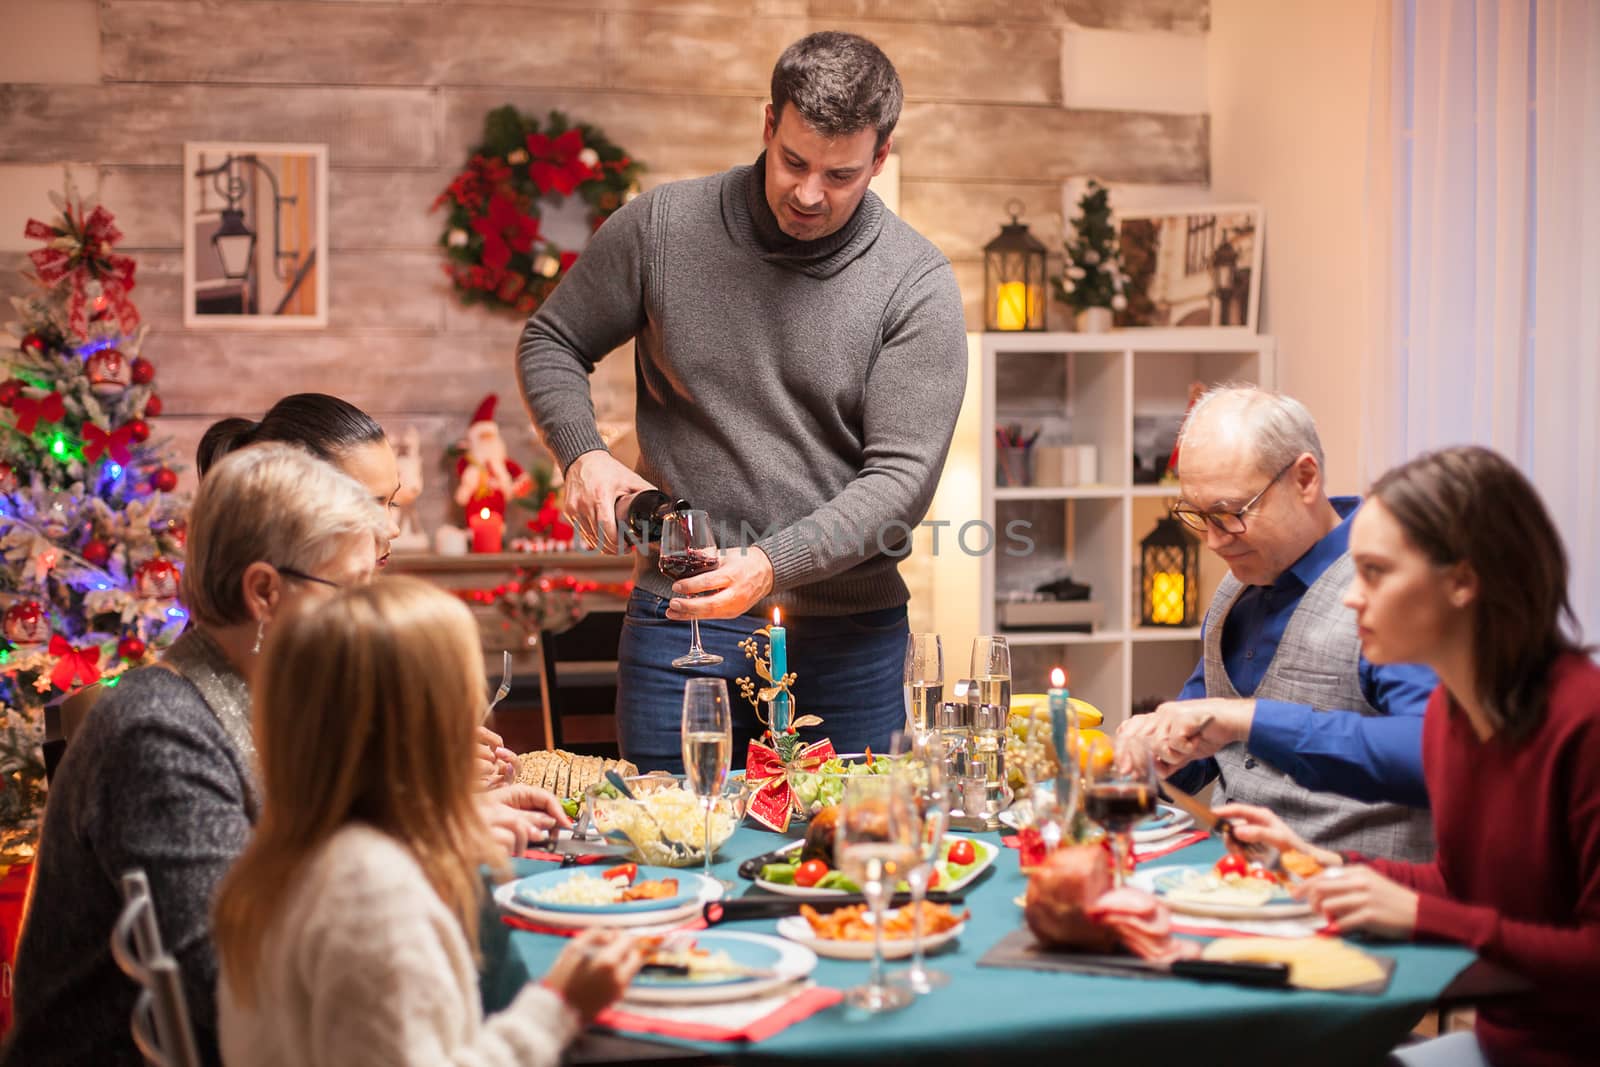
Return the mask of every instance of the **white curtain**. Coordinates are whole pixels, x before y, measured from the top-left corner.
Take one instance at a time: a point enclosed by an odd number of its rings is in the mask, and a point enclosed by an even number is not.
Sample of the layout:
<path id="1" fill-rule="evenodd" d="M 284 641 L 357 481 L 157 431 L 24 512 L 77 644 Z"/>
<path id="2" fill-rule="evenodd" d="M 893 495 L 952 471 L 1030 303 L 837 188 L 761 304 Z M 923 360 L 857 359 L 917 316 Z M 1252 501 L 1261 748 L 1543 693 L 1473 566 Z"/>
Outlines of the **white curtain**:
<path id="1" fill-rule="evenodd" d="M 1369 346 L 1364 356 L 1363 469 L 1367 478 L 1424 449 L 1469 442 L 1491 446 L 1516 461 L 1538 488 L 1561 528 L 1573 566 L 1572 597 L 1589 641 L 1600 640 L 1600 200 L 1600 3 L 1595 0 L 1380 0 L 1374 55 L 1367 196 Z"/>

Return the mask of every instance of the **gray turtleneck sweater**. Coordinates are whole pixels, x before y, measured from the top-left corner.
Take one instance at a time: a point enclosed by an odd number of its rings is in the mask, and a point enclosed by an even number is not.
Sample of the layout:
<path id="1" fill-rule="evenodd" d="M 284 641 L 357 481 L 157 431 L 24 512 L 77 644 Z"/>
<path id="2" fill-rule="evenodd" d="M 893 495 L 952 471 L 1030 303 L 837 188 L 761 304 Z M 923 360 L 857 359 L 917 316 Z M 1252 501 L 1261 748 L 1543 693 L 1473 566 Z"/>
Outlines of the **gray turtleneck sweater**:
<path id="1" fill-rule="evenodd" d="M 564 470 L 582 453 L 602 448 L 587 380 L 599 358 L 634 339 L 641 476 L 711 514 L 724 548 L 758 545 L 772 559 L 776 592 L 758 608 L 827 616 L 882 609 L 909 599 L 896 566 L 933 496 L 965 390 L 966 348 L 961 297 L 947 259 L 868 192 L 847 225 L 814 243 L 793 241 L 781 232 L 763 194 L 763 160 L 718 175 L 659 186 L 628 204 L 599 228 L 581 258 L 523 330 L 518 352 L 521 381 L 531 416 Z M 670 596 L 671 583 L 641 556 L 635 581 L 660 596 Z"/>

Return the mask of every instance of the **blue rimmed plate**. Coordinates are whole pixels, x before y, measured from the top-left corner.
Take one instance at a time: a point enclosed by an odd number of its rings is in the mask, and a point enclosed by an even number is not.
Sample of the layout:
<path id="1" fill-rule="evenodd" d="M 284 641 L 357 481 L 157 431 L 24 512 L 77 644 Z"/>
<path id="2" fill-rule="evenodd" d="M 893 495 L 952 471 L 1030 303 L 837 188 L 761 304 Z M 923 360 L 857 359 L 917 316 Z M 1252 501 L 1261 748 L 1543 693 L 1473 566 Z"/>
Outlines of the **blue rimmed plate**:
<path id="1" fill-rule="evenodd" d="M 630 915 L 639 913 L 679 909 L 700 899 L 699 876 L 672 869 L 641 866 L 633 883 L 673 879 L 679 884 L 677 893 L 668 897 L 600 904 L 586 903 L 572 903 L 542 899 L 541 894 L 548 893 L 575 879 L 602 879 L 601 872 L 577 868 L 547 871 L 520 879 L 513 883 L 512 898 L 517 904 L 547 912 L 587 915 Z"/>

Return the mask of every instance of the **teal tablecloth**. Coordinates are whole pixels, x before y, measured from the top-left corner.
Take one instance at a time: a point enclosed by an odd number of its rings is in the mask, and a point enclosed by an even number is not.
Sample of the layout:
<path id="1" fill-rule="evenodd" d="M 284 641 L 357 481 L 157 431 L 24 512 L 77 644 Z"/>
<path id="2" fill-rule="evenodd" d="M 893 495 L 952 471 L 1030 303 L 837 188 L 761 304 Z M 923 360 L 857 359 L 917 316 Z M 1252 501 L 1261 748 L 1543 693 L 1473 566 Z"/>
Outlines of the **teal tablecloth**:
<path id="1" fill-rule="evenodd" d="M 1388 990 L 1379 997 L 1292 990 L 1256 990 L 1221 983 L 1066 974 L 977 967 L 978 958 L 1021 923 L 1021 909 L 1013 902 L 1026 889 L 1015 851 L 1003 850 L 994 867 L 967 891 L 972 918 L 958 942 L 930 958 L 933 964 L 951 975 L 951 983 L 898 1012 L 870 1018 L 840 1004 L 755 1045 L 676 1043 L 699 1047 L 716 1056 L 741 1062 L 804 1061 L 813 1067 L 849 1062 L 966 1063 L 1029 1054 L 1105 1057 L 1095 1063 L 1123 1067 L 1146 1063 L 1169 1067 L 1227 1064 L 1353 1065 L 1376 1062 L 1406 1034 L 1452 979 L 1476 957 L 1460 947 L 1381 944 L 1372 948 L 1398 962 Z M 510 935 L 509 981 L 522 973 L 543 974 L 566 939 L 515 931 Z M 723 848 L 717 874 L 735 882 L 737 861 L 778 847 L 780 837 L 744 827 Z M 821 985 L 844 989 L 866 980 L 866 963 L 821 959 L 813 977 Z M 1220 854 L 1220 845 L 1211 840 L 1156 860 L 1153 864 L 1210 862 Z M 728 924 L 728 928 L 774 934 L 773 919 Z M 551 864 L 519 861 L 519 874 L 551 869 Z M 490 1003 L 509 1000 L 505 989 L 485 992 Z M 763 893 L 741 881 L 733 894 Z"/>

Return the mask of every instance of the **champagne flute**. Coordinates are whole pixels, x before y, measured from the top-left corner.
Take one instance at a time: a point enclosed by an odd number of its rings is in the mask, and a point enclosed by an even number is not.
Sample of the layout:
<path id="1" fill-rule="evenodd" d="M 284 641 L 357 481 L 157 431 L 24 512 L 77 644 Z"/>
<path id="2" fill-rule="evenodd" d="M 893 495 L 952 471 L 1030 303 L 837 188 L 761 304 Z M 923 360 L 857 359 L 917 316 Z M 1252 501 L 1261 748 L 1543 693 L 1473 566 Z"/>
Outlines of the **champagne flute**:
<path id="1" fill-rule="evenodd" d="M 716 569 L 720 562 L 710 516 L 700 509 L 670 512 L 663 520 L 659 565 L 660 572 L 674 582 Z M 671 665 L 677 668 L 715 665 L 723 662 L 723 657 L 705 651 L 702 646 L 697 618 L 691 618 L 691 647 L 686 654 L 673 660 Z"/>
<path id="2" fill-rule="evenodd" d="M 976 703 L 996 705 L 1008 713 L 1011 705 L 1011 660 L 1008 642 L 1004 636 L 985 636 L 974 637 L 971 655 L 970 674 L 978 686 L 978 698 Z"/>
<path id="3" fill-rule="evenodd" d="M 948 973 L 924 966 L 924 927 L 923 906 L 935 866 L 943 854 L 943 838 L 947 826 L 950 803 L 945 776 L 942 750 L 936 750 L 933 735 L 924 731 L 907 735 L 899 732 L 892 735 L 889 752 L 896 761 L 896 773 L 904 776 L 909 783 L 914 813 L 917 817 L 918 860 L 905 874 L 910 888 L 914 921 L 913 957 L 910 969 L 892 978 L 920 995 L 949 984 Z"/>
<path id="4" fill-rule="evenodd" d="M 1108 760 L 1097 751 L 1088 766 L 1084 796 L 1085 813 L 1111 836 L 1113 847 L 1115 884 L 1119 887 L 1124 884 L 1131 857 L 1131 832 L 1136 825 L 1153 814 L 1157 807 L 1158 782 L 1150 750 L 1143 744 L 1125 741 Z"/>
<path id="5" fill-rule="evenodd" d="M 908 1006 L 913 998 L 909 989 L 887 985 L 883 979 L 882 931 L 887 903 L 895 884 L 914 866 L 918 858 L 916 820 L 907 781 L 897 774 L 852 776 L 846 777 L 835 841 L 836 866 L 861 887 L 873 917 L 873 954 L 869 984 L 850 989 L 845 996 L 848 1003 L 870 1013 L 888 1012 Z"/>
<path id="6" fill-rule="evenodd" d="M 907 701 L 907 729 L 919 735 L 934 727 L 935 712 L 943 698 L 943 665 L 941 636 L 931 633 L 911 633 L 908 638 L 903 677 Z"/>
<path id="7" fill-rule="evenodd" d="M 689 678 L 684 691 L 681 726 L 682 752 L 687 784 L 692 792 L 700 798 L 705 809 L 703 875 L 711 879 L 711 818 L 729 772 L 732 747 L 731 711 L 725 679 L 719 678 Z"/>

